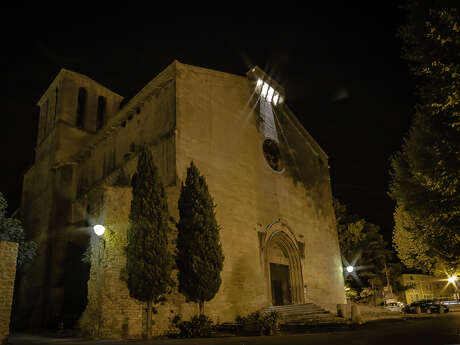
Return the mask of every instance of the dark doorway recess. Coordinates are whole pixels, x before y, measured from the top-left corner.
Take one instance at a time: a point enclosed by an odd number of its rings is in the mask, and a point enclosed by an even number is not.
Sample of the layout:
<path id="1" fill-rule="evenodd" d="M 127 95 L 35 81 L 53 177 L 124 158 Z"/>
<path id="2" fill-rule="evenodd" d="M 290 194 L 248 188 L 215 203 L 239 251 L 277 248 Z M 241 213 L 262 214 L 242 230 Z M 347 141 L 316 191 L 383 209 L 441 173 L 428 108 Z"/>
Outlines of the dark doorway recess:
<path id="1" fill-rule="evenodd" d="M 66 329 L 71 329 L 75 327 L 88 302 L 87 297 L 88 292 L 87 283 L 89 279 L 90 265 L 82 261 L 82 258 L 86 248 L 89 244 L 89 240 L 85 245 L 69 242 L 66 247 L 66 255 L 64 261 L 63 288 L 64 292 L 63 299 L 63 306 L 61 314 L 59 317 L 58 323 L 62 321 Z"/>
<path id="2" fill-rule="evenodd" d="M 289 266 L 280 264 L 270 263 L 271 288 L 272 292 L 272 301 L 273 305 L 283 305 L 292 304 L 291 294 L 290 290 L 289 273 Z"/>

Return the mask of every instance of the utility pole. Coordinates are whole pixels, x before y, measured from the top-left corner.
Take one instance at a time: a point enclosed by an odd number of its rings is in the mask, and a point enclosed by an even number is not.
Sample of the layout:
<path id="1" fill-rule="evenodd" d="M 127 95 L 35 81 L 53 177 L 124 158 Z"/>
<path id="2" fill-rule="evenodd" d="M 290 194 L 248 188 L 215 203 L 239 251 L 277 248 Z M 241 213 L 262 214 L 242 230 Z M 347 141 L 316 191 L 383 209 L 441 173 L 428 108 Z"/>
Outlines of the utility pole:
<path id="1" fill-rule="evenodd" d="M 388 287 L 391 294 L 393 294 L 391 284 L 390 286 L 389 274 L 388 269 L 386 263 L 386 261 L 384 261 L 385 272 L 386 276 L 387 286 Z"/>

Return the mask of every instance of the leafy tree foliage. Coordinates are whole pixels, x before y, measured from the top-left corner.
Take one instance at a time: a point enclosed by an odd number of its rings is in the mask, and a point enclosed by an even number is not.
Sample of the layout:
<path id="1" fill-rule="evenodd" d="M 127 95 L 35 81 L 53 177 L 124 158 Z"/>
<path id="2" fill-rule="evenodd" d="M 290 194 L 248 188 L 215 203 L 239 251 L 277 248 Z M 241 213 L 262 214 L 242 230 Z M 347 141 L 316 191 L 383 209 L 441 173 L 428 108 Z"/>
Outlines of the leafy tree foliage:
<path id="1" fill-rule="evenodd" d="M 23 227 L 21 223 L 18 219 L 12 218 L 7 217 L 7 209 L 8 205 L 6 200 L 0 191 L 0 240 L 3 241 L 18 242 L 18 249 L 17 266 L 20 267 L 25 263 L 31 261 L 36 255 L 37 250 L 38 246 L 34 241 L 25 241 L 25 236 Z"/>
<path id="2" fill-rule="evenodd" d="M 394 214 L 395 226 L 393 234 L 393 244 L 398 256 L 406 267 L 418 270 L 426 273 L 433 272 L 436 266 L 436 261 L 432 252 L 428 244 L 429 242 L 425 240 L 415 232 L 413 230 L 419 228 L 415 222 L 402 206 L 398 206 Z"/>
<path id="3" fill-rule="evenodd" d="M 147 302 L 147 337 L 151 338 L 151 321 L 152 303 L 161 302 L 164 298 L 164 294 L 168 292 L 173 283 L 171 276 L 173 261 L 172 255 L 168 249 L 169 215 L 168 210 L 167 197 L 159 176 L 150 151 L 147 146 L 139 154 L 137 169 L 132 181 L 133 193 L 133 198 L 129 217 L 130 223 L 127 240 L 127 261 L 126 268 L 128 276 L 128 287 L 130 296 L 140 301 Z"/>
<path id="4" fill-rule="evenodd" d="M 180 197 L 178 202 L 180 219 L 177 225 L 178 230 L 176 263 L 178 268 L 179 291 L 185 295 L 188 301 L 198 302 L 200 306 L 200 314 L 203 314 L 204 302 L 212 299 L 219 290 L 221 283 L 220 274 L 222 270 L 224 258 L 219 238 L 219 227 L 215 218 L 214 203 L 207 186 L 205 177 L 201 175 L 192 161 L 190 166 L 187 170 L 186 184 L 182 183 Z"/>
<path id="5" fill-rule="evenodd" d="M 337 227 L 340 247 L 342 256 L 348 263 L 356 265 L 372 265 L 374 268 L 383 266 L 383 261 L 389 261 L 391 257 L 391 251 L 386 248 L 387 244 L 384 240 L 380 232 L 380 227 L 365 220 L 353 214 L 349 213 L 346 206 L 342 204 L 335 198 L 333 202 L 337 223 Z"/>
<path id="6" fill-rule="evenodd" d="M 408 2 L 407 8 L 408 12 L 407 24 L 401 28 L 400 35 L 405 43 L 405 58 L 409 61 L 412 72 L 416 76 L 419 97 L 414 122 L 400 152 L 392 156 L 392 181 L 390 187 L 390 195 L 398 203 L 395 215 L 394 243 L 400 258 L 407 267 L 421 269 L 427 272 L 436 272 L 457 267 L 460 263 L 460 74 L 460 11 L 456 2 L 450 1 L 429 1 L 413 0 Z"/>
<path id="7" fill-rule="evenodd" d="M 386 286 L 389 281 L 394 293 L 405 289 L 399 282 L 399 276 L 402 271 L 402 265 L 394 260 L 393 252 L 389 249 L 380 232 L 380 227 L 365 220 L 349 212 L 346 206 L 336 199 L 333 202 L 337 223 L 339 242 L 343 262 L 345 266 L 349 265 L 353 266 L 357 270 L 356 274 L 346 274 L 345 281 L 347 288 L 347 295 L 356 299 L 365 298 L 368 294 L 374 290 L 369 287 L 380 288 Z"/>

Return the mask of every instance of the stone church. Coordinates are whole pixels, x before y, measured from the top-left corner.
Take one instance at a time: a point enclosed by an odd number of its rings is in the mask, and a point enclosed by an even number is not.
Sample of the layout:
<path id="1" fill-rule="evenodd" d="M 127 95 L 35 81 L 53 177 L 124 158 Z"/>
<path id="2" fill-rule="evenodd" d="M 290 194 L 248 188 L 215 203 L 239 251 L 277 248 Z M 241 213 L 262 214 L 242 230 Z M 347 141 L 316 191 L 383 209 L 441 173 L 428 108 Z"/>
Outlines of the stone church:
<path id="1" fill-rule="evenodd" d="M 140 337 L 145 319 L 145 305 L 129 297 L 126 280 L 124 247 L 129 226 L 128 217 L 132 192 L 130 181 L 135 171 L 140 147 L 148 144 L 166 189 L 171 217 L 170 247 L 174 250 L 180 186 L 192 159 L 205 178 L 216 205 L 216 218 L 221 227 L 220 238 L 225 256 L 221 287 L 214 299 L 205 304 L 205 312 L 217 322 L 233 321 L 237 317 L 271 305 L 301 304 L 310 302 L 332 311 L 338 303 L 345 303 L 343 276 L 331 192 L 328 157 L 287 106 L 285 89 L 257 66 L 243 76 L 192 66 L 174 61 L 126 103 L 119 95 L 84 75 L 62 69 L 38 102 L 40 113 L 35 163 L 24 175 L 21 215 L 29 238 L 39 243 L 39 254 L 35 261 L 24 268 L 17 289 L 16 322 L 28 328 L 52 326 L 64 322 L 66 327 L 78 324 L 88 334 L 104 337 Z M 155 334 L 167 333 L 176 314 L 186 319 L 198 312 L 198 307 L 175 290 L 167 296 L 167 301 L 157 306 L 158 314 L 154 315 Z M 92 231 L 95 224 L 102 224 L 107 230 L 100 238 Z"/>

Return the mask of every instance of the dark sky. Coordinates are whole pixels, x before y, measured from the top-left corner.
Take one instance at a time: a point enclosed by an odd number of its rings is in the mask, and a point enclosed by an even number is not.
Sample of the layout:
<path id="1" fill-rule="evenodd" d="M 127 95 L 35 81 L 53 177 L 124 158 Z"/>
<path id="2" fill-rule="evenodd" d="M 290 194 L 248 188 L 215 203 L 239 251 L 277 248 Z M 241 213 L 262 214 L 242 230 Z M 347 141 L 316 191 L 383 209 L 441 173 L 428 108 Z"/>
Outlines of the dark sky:
<path id="1" fill-rule="evenodd" d="M 283 2 L 275 5 L 271 2 L 256 4 L 228 2 L 216 2 L 210 7 L 180 8 L 177 1 L 169 8 L 152 1 L 148 7 L 134 1 L 132 7 L 116 7 L 114 2 L 102 5 L 74 2 L 66 4 L 67 8 L 20 7 L 0 9 L 2 13 L 0 54 L 2 87 L 0 101 L 3 111 L 0 129 L 1 165 L 0 191 L 7 197 L 11 211 L 19 206 L 22 174 L 33 162 L 39 108 L 35 104 L 61 68 L 67 68 L 86 75 L 129 99 L 175 59 L 185 63 L 242 75 L 255 64 L 274 76 L 286 89 L 286 102 L 306 128 L 329 155 L 333 193 L 355 213 L 383 227 L 387 240 L 391 240 L 393 203 L 387 195 L 389 179 L 389 156 L 399 149 L 410 124 L 415 102 L 414 84 L 405 61 L 401 59 L 401 43 L 396 36 L 396 30 L 404 22 L 404 13 L 396 5 L 397 1 L 325 2 L 304 8 Z"/>

